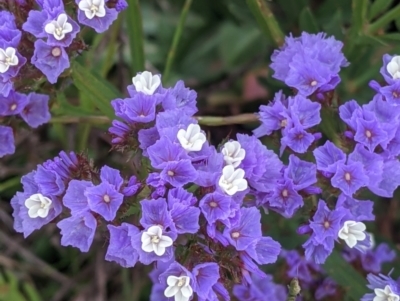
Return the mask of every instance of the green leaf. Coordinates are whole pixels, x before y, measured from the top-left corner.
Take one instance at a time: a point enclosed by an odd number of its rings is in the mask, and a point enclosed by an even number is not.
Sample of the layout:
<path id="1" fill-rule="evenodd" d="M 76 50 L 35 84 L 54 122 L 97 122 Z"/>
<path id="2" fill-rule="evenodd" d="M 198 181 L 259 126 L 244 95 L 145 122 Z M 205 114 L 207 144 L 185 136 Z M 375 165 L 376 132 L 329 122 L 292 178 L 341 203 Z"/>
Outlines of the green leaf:
<path id="1" fill-rule="evenodd" d="M 357 34 L 362 32 L 363 31 L 363 27 L 367 22 L 367 16 L 369 0 L 352 0 L 352 30 L 354 34 Z"/>
<path id="2" fill-rule="evenodd" d="M 132 75 L 145 70 L 144 40 L 143 28 L 141 11 L 140 9 L 139 0 L 128 0 L 128 7 L 125 13 L 125 18 L 127 25 L 127 30 L 129 39 L 131 56 L 132 62 Z"/>
<path id="3" fill-rule="evenodd" d="M 390 7 L 393 2 L 393 0 L 375 0 L 370 7 L 368 15 L 368 19 L 371 20 L 375 18 L 385 11 Z"/>
<path id="4" fill-rule="evenodd" d="M 86 68 L 77 62 L 75 61 L 72 65 L 72 75 L 74 82 L 75 86 L 86 95 L 91 96 L 86 98 L 94 103 L 94 105 L 105 115 L 111 119 L 115 119 L 114 113 L 110 104 L 111 100 L 121 97 L 120 93 L 108 82 L 96 74 L 91 72 Z"/>
<path id="5" fill-rule="evenodd" d="M 314 16 L 309 7 L 305 7 L 301 12 L 300 15 L 299 24 L 302 31 L 305 31 L 309 33 L 318 33 L 319 31 L 319 27 L 317 22 Z"/>
<path id="6" fill-rule="evenodd" d="M 334 250 L 332 254 L 329 256 L 324 265 L 324 269 L 328 275 L 346 290 L 346 296 L 350 298 L 355 301 L 360 300 L 363 295 L 368 292 L 366 279 L 353 268 L 348 262 L 344 260 L 340 253 Z"/>

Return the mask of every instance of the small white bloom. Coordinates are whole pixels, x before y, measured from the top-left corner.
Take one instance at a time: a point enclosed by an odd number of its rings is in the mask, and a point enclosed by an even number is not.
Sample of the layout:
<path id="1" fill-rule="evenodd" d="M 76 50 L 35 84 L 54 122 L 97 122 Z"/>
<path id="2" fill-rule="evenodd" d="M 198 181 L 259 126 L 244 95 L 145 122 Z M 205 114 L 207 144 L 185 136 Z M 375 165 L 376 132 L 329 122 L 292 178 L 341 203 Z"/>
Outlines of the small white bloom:
<path id="1" fill-rule="evenodd" d="M 200 151 L 203 145 L 206 141 L 206 137 L 201 131 L 201 127 L 197 124 L 190 124 L 187 129 L 188 130 L 180 129 L 177 134 L 177 137 L 181 145 L 185 150 L 190 151 Z"/>
<path id="2" fill-rule="evenodd" d="M 242 149 L 240 143 L 237 141 L 231 141 L 226 143 L 225 143 L 223 148 L 221 152 L 224 156 L 224 160 L 227 165 L 231 165 L 235 168 L 239 166 L 241 162 L 245 157 L 246 152 L 245 149 Z"/>
<path id="3" fill-rule="evenodd" d="M 17 56 L 16 55 L 16 49 L 12 47 L 7 47 L 5 50 L 1 48 L 0 49 L 0 73 L 4 73 L 7 72 L 10 66 L 14 66 L 18 65 L 19 61 Z"/>
<path id="4" fill-rule="evenodd" d="M 105 4 L 104 0 L 81 0 L 78 5 L 80 10 L 83 11 L 88 19 L 92 19 L 95 17 L 103 17 L 106 15 Z"/>
<path id="5" fill-rule="evenodd" d="M 189 283 L 190 283 L 190 278 L 187 276 L 182 276 L 178 277 L 171 275 L 172 276 L 168 276 L 167 281 L 168 286 L 165 290 L 164 293 L 165 297 L 169 298 L 174 296 L 174 300 L 177 301 L 188 301 L 189 299 L 193 294 L 193 290 Z"/>
<path id="6" fill-rule="evenodd" d="M 153 252 L 158 256 L 162 256 L 165 252 L 166 248 L 172 246 L 173 242 L 171 238 L 167 236 L 162 235 L 162 229 L 160 226 L 156 225 L 147 229 L 147 231 L 143 232 L 142 236 L 141 237 L 142 246 L 142 250 L 149 253 Z"/>
<path id="7" fill-rule="evenodd" d="M 71 24 L 67 22 L 69 17 L 65 14 L 63 13 L 58 16 L 57 20 L 54 20 L 47 24 L 44 29 L 45 29 L 46 33 L 51 34 L 53 35 L 56 40 L 62 40 L 65 36 L 68 33 L 72 32 L 73 28 Z"/>
<path id="8" fill-rule="evenodd" d="M 239 168 L 235 170 L 233 166 L 232 165 L 228 165 L 223 168 L 222 175 L 219 181 L 219 185 L 224 191 L 226 193 L 229 195 L 233 195 L 237 192 L 246 190 L 248 186 L 247 182 L 244 178 L 245 173 L 243 169 Z"/>
<path id="9" fill-rule="evenodd" d="M 380 288 L 374 289 L 375 296 L 376 295 L 373 300 L 374 301 L 398 301 L 400 300 L 400 296 L 394 293 L 389 285 L 386 285 L 384 289 L 378 289 Z"/>
<path id="10" fill-rule="evenodd" d="M 158 75 L 152 75 L 152 73 L 148 71 L 145 71 L 141 73 L 132 78 L 133 85 L 135 86 L 136 91 L 141 92 L 148 95 L 153 95 L 156 89 L 160 86 L 161 82 L 160 76 Z"/>
<path id="11" fill-rule="evenodd" d="M 339 230 L 338 237 L 344 240 L 349 247 L 352 248 L 357 244 L 357 241 L 363 241 L 366 237 L 366 236 L 365 232 L 366 228 L 365 224 L 361 222 L 351 221 L 346 221 L 341 229 Z"/>
<path id="12" fill-rule="evenodd" d="M 386 68 L 387 72 L 391 75 L 393 79 L 399 79 L 400 77 L 400 56 L 394 56 L 391 60 L 387 65 Z"/>
<path id="13" fill-rule="evenodd" d="M 52 200 L 46 197 L 39 193 L 31 195 L 25 202 L 25 205 L 28 209 L 28 214 L 30 218 L 35 218 L 39 217 L 44 218 L 48 216 L 49 211 L 52 207 Z"/>

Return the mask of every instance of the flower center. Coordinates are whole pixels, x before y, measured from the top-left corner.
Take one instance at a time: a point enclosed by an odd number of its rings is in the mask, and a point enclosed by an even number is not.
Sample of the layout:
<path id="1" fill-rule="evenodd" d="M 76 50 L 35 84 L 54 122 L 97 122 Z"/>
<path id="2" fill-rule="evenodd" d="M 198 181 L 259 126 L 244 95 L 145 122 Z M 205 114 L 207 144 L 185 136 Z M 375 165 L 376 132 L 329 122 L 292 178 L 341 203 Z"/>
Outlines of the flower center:
<path id="1" fill-rule="evenodd" d="M 55 34 L 60 37 L 61 37 L 63 33 L 63 29 L 60 27 L 56 27 L 55 30 Z"/>
<path id="2" fill-rule="evenodd" d="M 96 13 L 98 12 L 99 8 L 93 4 L 92 4 L 90 8 L 90 11 L 95 14 Z"/>
<path id="3" fill-rule="evenodd" d="M 393 97 L 398 98 L 398 96 L 399 96 L 397 92 L 394 92 L 392 93 Z"/>
<path id="4" fill-rule="evenodd" d="M 210 207 L 214 207 L 213 208 L 217 207 L 217 203 L 213 201 L 212 201 L 209 203 Z"/>
<path id="5" fill-rule="evenodd" d="M 326 220 L 324 223 L 325 230 L 326 228 L 327 230 L 330 226 L 330 222 Z"/>
<path id="6" fill-rule="evenodd" d="M 344 176 L 344 177 L 346 181 L 350 181 L 351 179 L 351 174 L 348 172 L 346 172 Z"/>
<path id="7" fill-rule="evenodd" d="M 174 176 L 176 174 L 172 171 L 170 170 L 166 173 L 170 176 Z"/>
<path id="8" fill-rule="evenodd" d="M 107 194 L 103 196 L 103 198 L 104 202 L 109 203 L 110 201 L 110 199 L 109 194 L 108 196 Z"/>
<path id="9" fill-rule="evenodd" d="M 365 134 L 367 138 L 371 138 L 372 136 L 372 134 L 370 130 L 366 130 L 365 133 Z"/>
<path id="10" fill-rule="evenodd" d="M 286 198 L 287 196 L 288 198 L 289 193 L 288 195 L 288 191 L 289 190 L 285 189 L 281 192 L 282 197 Z"/>
<path id="11" fill-rule="evenodd" d="M 55 57 L 59 57 L 61 54 L 61 49 L 59 47 L 55 47 L 51 50 L 51 54 Z"/>
<path id="12" fill-rule="evenodd" d="M 317 81 L 313 80 L 313 81 L 309 84 L 313 87 L 317 85 Z"/>
<path id="13" fill-rule="evenodd" d="M 284 119 L 280 122 L 280 126 L 283 128 L 287 126 L 287 121 L 288 120 Z"/>
<path id="14" fill-rule="evenodd" d="M 185 284 L 185 280 L 182 278 L 180 278 L 177 284 L 178 287 L 181 287 Z"/>
<path id="15" fill-rule="evenodd" d="M 16 103 L 15 105 L 14 103 L 10 108 L 11 111 L 14 111 L 17 107 Z"/>
<path id="16" fill-rule="evenodd" d="M 240 235 L 240 233 L 236 231 L 236 232 L 231 233 L 231 237 L 234 238 L 238 238 Z"/>
<path id="17" fill-rule="evenodd" d="M 157 236 L 152 236 L 151 238 L 151 242 L 157 244 L 160 242 L 160 238 Z"/>

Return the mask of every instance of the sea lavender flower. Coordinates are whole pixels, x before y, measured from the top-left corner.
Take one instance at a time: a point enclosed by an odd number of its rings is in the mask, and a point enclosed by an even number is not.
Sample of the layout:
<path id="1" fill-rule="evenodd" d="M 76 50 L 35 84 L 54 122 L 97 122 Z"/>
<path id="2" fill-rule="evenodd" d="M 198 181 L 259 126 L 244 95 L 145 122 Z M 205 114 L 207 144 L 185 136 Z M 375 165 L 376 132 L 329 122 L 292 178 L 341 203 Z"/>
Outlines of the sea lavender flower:
<path id="1" fill-rule="evenodd" d="M 271 275 L 267 275 L 263 278 L 255 276 L 252 276 L 252 280 L 249 285 L 240 284 L 236 284 L 233 288 L 233 293 L 236 298 L 240 301 L 260 301 L 267 300 L 282 301 L 286 300 L 287 295 L 285 287 L 282 285 L 277 284 L 273 282 L 273 278 Z"/>
<path id="2" fill-rule="evenodd" d="M 113 22 L 117 19 L 118 13 L 117 8 L 108 8 L 106 4 L 109 0 L 74 0 L 78 6 L 78 21 L 82 24 L 86 25 L 94 29 L 97 33 L 101 33 L 107 30 Z"/>
<path id="3" fill-rule="evenodd" d="M 332 37 L 327 38 L 324 33 L 310 34 L 303 32 L 301 37 L 286 37 L 284 46 L 279 50 L 275 50 L 271 57 L 272 62 L 271 67 L 275 72 L 273 77 L 284 82 L 289 86 L 297 89 L 303 96 L 308 96 L 316 92 L 324 92 L 333 90 L 340 81 L 338 74 L 341 67 L 345 67 L 349 64 L 341 51 L 343 44 Z"/>
<path id="4" fill-rule="evenodd" d="M 400 300 L 400 288 L 398 282 L 394 280 L 390 276 L 386 276 L 382 274 L 376 275 L 372 274 L 368 274 L 367 279 L 369 283 L 367 287 L 375 292 L 371 293 L 367 293 L 362 297 L 361 301 L 371 301 Z"/>
<path id="5" fill-rule="evenodd" d="M 0 125 L 0 157 L 2 157 L 6 155 L 13 154 L 15 151 L 14 136 L 13 131 L 11 127 L 5 126 Z"/>
<path id="6" fill-rule="evenodd" d="M 335 281 L 332 279 L 328 277 L 321 282 L 323 283 L 318 284 L 318 287 L 316 291 L 315 290 L 315 295 L 314 295 L 316 300 L 322 300 L 327 297 L 335 295 L 337 291 L 338 287 Z"/>

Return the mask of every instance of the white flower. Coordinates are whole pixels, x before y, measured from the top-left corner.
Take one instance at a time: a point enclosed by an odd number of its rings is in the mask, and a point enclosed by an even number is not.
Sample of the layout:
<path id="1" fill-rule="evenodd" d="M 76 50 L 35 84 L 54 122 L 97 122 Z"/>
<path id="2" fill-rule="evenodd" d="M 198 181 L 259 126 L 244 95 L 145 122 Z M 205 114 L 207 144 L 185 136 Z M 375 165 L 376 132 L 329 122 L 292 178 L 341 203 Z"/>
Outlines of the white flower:
<path id="1" fill-rule="evenodd" d="M 25 202 L 25 205 L 28 209 L 28 214 L 30 218 L 35 218 L 39 217 L 44 218 L 48 216 L 49 211 L 52 207 L 52 200 L 46 197 L 39 193 L 31 195 Z"/>
<path id="2" fill-rule="evenodd" d="M 399 79 L 400 77 L 400 56 L 394 56 L 391 60 L 387 65 L 386 68 L 387 72 L 391 75 L 393 79 Z"/>
<path id="3" fill-rule="evenodd" d="M 7 47 L 5 50 L 1 48 L 0 49 L 0 73 L 4 73 L 7 72 L 10 66 L 14 66 L 18 65 L 19 61 L 17 56 L 16 55 L 16 49 L 12 47 Z"/>
<path id="4" fill-rule="evenodd" d="M 365 224 L 361 222 L 351 221 L 346 221 L 341 229 L 340 229 L 338 234 L 339 238 L 343 239 L 350 248 L 353 248 L 357 243 L 357 241 L 363 241 L 366 237 L 366 236 L 365 232 L 366 228 Z"/>
<path id="5" fill-rule="evenodd" d="M 185 150 L 190 151 L 200 151 L 203 145 L 206 141 L 206 137 L 201 131 L 201 127 L 197 124 L 190 124 L 187 129 L 188 130 L 180 129 L 177 134 L 177 137 L 181 145 Z"/>
<path id="6" fill-rule="evenodd" d="M 231 165 L 235 168 L 239 166 L 241 162 L 245 157 L 246 152 L 245 149 L 242 149 L 240 143 L 237 141 L 232 141 L 225 143 L 223 148 L 221 152 L 224 156 L 224 161 L 225 161 L 227 165 Z"/>
<path id="7" fill-rule="evenodd" d="M 58 16 L 57 20 L 54 20 L 47 24 L 44 29 L 45 29 L 46 33 L 51 34 L 53 35 L 56 40 L 62 40 L 65 36 L 65 34 L 72 32 L 73 28 L 71 24 L 67 22 L 68 18 L 69 17 L 65 14 L 63 13 Z"/>
<path id="8" fill-rule="evenodd" d="M 173 297 L 174 295 L 174 300 L 177 301 L 188 301 L 189 299 L 193 294 L 193 290 L 189 283 L 190 283 L 190 278 L 187 276 L 182 276 L 178 277 L 174 276 L 170 275 L 172 276 L 168 276 L 167 281 L 168 287 L 165 289 L 164 294 L 167 298 Z"/>
<path id="9" fill-rule="evenodd" d="M 228 165 L 223 168 L 222 175 L 219 181 L 219 185 L 224 191 L 226 193 L 229 195 L 233 195 L 237 192 L 246 190 L 248 186 L 247 182 L 244 178 L 245 173 L 243 169 L 239 168 L 235 170 L 233 166 L 232 165 Z"/>
<path id="10" fill-rule="evenodd" d="M 81 0 L 78 5 L 80 10 L 83 11 L 88 19 L 93 19 L 95 16 L 100 18 L 105 16 L 106 15 L 105 4 L 104 0 Z"/>
<path id="11" fill-rule="evenodd" d="M 133 85 L 135 86 L 136 91 L 141 92 L 148 95 L 153 95 L 156 89 L 160 86 L 161 82 L 160 76 L 158 75 L 152 75 L 152 73 L 148 71 L 145 71 L 141 73 L 132 78 Z"/>
<path id="12" fill-rule="evenodd" d="M 142 236 L 141 237 L 142 246 L 142 250 L 149 253 L 154 251 L 154 253 L 158 256 L 162 256 L 165 252 L 166 248 L 172 246 L 173 242 L 171 238 L 167 236 L 162 235 L 162 229 L 160 226 L 156 225 L 147 229 L 147 231 L 143 232 Z"/>
<path id="13" fill-rule="evenodd" d="M 380 288 L 374 289 L 375 296 L 376 295 L 373 300 L 374 301 L 398 301 L 400 300 L 400 296 L 394 293 L 389 285 L 386 285 L 384 289 L 378 289 Z"/>

